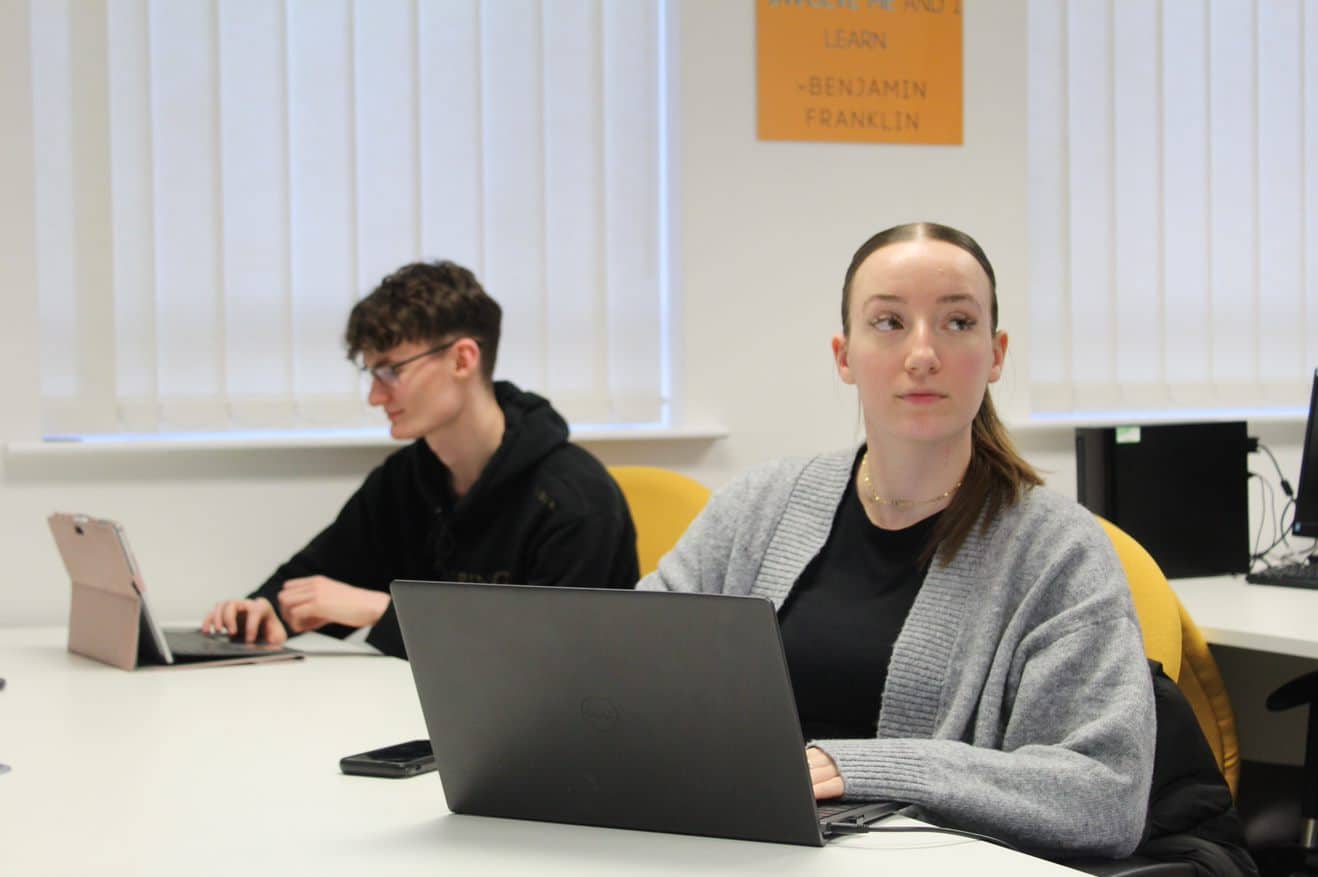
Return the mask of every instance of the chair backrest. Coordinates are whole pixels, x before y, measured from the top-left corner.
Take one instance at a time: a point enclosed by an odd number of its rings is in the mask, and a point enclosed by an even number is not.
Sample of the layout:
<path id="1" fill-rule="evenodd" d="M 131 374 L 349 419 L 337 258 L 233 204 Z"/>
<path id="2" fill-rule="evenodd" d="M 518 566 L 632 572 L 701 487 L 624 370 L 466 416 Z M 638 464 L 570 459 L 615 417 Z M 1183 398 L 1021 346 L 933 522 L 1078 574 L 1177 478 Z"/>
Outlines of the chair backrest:
<path id="1" fill-rule="evenodd" d="M 637 548 L 640 573 L 642 577 L 655 570 L 660 558 L 672 548 L 708 500 L 711 491 L 700 483 L 679 473 L 657 467 L 639 466 L 612 466 L 609 471 L 620 487 L 627 501 L 637 532 Z"/>
<path id="2" fill-rule="evenodd" d="M 1140 544 L 1119 528 L 1100 517 L 1099 521 L 1111 540 L 1127 577 L 1136 611 L 1140 621 L 1147 657 L 1161 662 L 1167 676 L 1175 681 L 1190 703 L 1232 793 L 1236 794 L 1240 765 L 1239 747 L 1233 710 L 1218 668 L 1200 631 L 1182 605 L 1155 561 Z"/>
<path id="3" fill-rule="evenodd" d="M 1141 627 L 1147 657 L 1160 662 L 1166 675 L 1179 683 L 1182 668 L 1183 650 L 1183 632 L 1179 602 L 1156 562 L 1137 541 L 1107 520 L 1097 518 L 1112 542 L 1126 575 Z"/>
<path id="4" fill-rule="evenodd" d="M 1240 769 L 1239 743 L 1233 709 L 1218 667 L 1202 634 L 1184 607 L 1177 602 L 1183 628 L 1183 650 L 1182 671 L 1177 683 L 1189 701 L 1219 764 L 1234 797 L 1237 792 Z"/>

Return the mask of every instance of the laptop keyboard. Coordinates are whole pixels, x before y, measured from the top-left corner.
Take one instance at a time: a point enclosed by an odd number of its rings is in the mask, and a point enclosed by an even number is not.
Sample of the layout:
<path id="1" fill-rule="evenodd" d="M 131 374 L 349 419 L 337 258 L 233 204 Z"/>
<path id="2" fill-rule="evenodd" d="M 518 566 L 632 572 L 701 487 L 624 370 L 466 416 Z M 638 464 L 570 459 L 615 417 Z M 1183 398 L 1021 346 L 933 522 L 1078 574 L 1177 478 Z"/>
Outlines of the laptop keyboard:
<path id="1" fill-rule="evenodd" d="M 865 830 L 864 826 L 867 826 L 901 810 L 905 805 L 899 802 L 883 801 L 853 801 L 846 802 L 816 805 L 821 832 L 826 838 L 841 833 L 854 833 Z"/>
<path id="2" fill-rule="evenodd" d="M 1246 581 L 1252 583 L 1314 589 L 1318 589 L 1318 563 L 1299 563 L 1273 567 L 1246 575 Z"/>
<path id="3" fill-rule="evenodd" d="M 826 804 L 817 804 L 817 811 L 820 819 L 826 819 L 847 811 L 857 809 L 858 806 L 856 802 L 850 802 L 846 803 Z"/>

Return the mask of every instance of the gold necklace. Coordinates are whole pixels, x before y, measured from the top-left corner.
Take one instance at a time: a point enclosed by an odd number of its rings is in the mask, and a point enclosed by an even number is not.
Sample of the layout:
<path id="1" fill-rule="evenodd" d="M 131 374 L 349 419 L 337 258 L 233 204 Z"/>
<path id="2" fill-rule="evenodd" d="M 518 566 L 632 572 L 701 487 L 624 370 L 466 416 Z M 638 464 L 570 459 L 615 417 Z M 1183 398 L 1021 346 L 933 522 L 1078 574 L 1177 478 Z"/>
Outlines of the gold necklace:
<path id="1" fill-rule="evenodd" d="M 937 496 L 921 500 L 899 499 L 886 499 L 879 496 L 873 487 L 870 476 L 868 462 L 868 451 L 866 451 L 862 459 L 861 472 L 864 483 L 869 492 L 872 499 L 876 504 L 883 506 L 903 507 L 930 504 L 950 497 L 961 485 L 963 481 L 959 480 L 952 487 Z"/>

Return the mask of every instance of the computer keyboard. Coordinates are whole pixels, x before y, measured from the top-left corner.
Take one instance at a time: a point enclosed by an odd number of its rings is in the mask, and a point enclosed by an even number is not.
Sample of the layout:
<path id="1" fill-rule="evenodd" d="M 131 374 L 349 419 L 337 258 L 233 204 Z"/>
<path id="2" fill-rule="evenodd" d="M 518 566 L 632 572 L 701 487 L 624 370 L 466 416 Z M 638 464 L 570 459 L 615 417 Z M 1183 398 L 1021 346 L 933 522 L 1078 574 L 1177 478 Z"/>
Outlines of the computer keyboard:
<path id="1" fill-rule="evenodd" d="M 1273 567 L 1246 575 L 1246 581 L 1251 583 L 1303 588 L 1318 589 L 1318 563 L 1303 562 Z"/>

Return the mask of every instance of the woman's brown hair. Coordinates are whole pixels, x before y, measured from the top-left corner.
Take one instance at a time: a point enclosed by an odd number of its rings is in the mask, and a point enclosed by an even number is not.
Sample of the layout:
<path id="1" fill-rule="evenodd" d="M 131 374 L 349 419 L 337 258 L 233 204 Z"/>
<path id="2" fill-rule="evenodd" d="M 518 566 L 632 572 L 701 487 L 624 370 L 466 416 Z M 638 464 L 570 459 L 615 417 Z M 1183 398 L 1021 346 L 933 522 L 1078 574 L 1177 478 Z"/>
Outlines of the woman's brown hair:
<path id="1" fill-rule="evenodd" d="M 942 513 L 922 558 L 927 564 L 936 554 L 944 565 L 951 562 L 978 521 L 986 525 L 995 519 L 1000 511 L 1018 501 L 1024 490 L 1044 483 L 1037 471 L 1019 455 L 996 411 L 987 388 L 982 403 L 972 423 L 972 445 L 971 458 L 960 487 Z M 882 231 L 867 240 L 855 253 L 845 275 L 841 305 L 843 333 L 850 337 L 850 303 L 852 282 L 859 267 L 870 255 L 887 245 L 914 240 L 936 240 L 954 245 L 970 254 L 984 270 L 989 282 L 992 332 L 997 333 L 999 313 L 994 269 L 980 245 L 965 232 L 937 223 L 922 222 L 899 225 Z"/>

